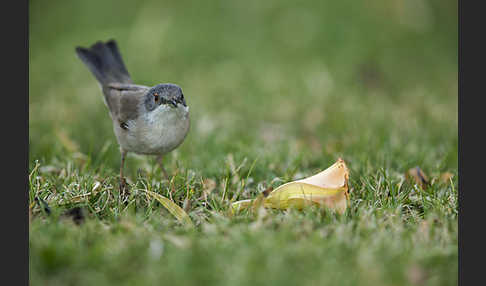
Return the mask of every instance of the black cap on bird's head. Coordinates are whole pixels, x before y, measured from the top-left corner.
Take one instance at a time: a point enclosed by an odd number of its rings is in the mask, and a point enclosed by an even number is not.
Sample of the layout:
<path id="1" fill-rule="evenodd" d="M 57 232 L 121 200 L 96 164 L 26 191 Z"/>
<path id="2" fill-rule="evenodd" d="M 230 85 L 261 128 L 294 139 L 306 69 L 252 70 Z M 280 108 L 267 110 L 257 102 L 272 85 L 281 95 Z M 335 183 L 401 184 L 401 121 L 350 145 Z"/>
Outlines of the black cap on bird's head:
<path id="1" fill-rule="evenodd" d="M 145 105 L 148 111 L 151 111 L 163 104 L 175 107 L 179 104 L 184 105 L 182 106 L 187 106 L 185 101 L 184 96 L 180 87 L 174 84 L 159 84 L 149 89 L 145 96 Z"/>

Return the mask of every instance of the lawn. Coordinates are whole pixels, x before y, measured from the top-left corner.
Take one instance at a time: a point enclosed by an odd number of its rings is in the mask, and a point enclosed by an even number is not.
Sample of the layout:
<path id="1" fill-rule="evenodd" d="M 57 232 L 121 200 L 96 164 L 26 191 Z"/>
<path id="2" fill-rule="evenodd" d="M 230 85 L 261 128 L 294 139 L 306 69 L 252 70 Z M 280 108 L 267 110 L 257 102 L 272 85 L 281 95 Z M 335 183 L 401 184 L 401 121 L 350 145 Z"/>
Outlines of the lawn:
<path id="1" fill-rule="evenodd" d="M 453 1 L 296 1 L 55 1 L 30 1 L 29 40 L 29 197 L 30 201 L 29 248 L 30 284 L 38 285 L 458 285 L 458 206 L 457 3 Z M 181 85 L 191 112 L 191 129 L 183 144 L 163 159 L 171 181 L 165 180 L 154 157 L 129 155 L 125 168 L 131 195 L 124 199 L 118 191 L 119 151 L 112 125 L 97 82 L 76 56 L 73 48 L 115 38 L 134 82 L 147 85 L 169 82 Z M 267 188 L 315 174 L 333 164 L 339 158 L 344 159 L 350 171 L 350 204 L 343 216 L 313 206 L 302 211 L 263 209 L 233 214 L 228 211 L 233 201 L 253 198 Z M 159 203 L 145 194 L 147 190 L 164 195 L 186 210 L 194 224 L 193 228 L 181 224 Z M 418 165 L 429 178 L 430 186 L 423 188 L 405 178 L 406 171 Z M 66 213 L 79 210 L 78 221 Z M 450 180 L 439 179 L 446 172 L 453 174 Z M 47 202 L 50 213 L 42 206 Z"/>

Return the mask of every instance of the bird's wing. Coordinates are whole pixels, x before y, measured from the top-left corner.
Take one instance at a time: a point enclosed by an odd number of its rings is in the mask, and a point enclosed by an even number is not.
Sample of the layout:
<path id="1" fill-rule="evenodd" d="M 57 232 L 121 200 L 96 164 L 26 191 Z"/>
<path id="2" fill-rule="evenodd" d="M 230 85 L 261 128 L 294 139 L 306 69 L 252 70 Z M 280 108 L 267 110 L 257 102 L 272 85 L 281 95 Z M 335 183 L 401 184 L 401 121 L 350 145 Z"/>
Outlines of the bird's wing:
<path id="1" fill-rule="evenodd" d="M 116 83 L 110 83 L 102 89 L 105 96 L 106 102 L 111 114 L 112 118 L 121 124 L 138 117 L 140 110 L 140 106 L 143 102 L 145 93 L 149 90 L 149 87 L 140 85 Z"/>

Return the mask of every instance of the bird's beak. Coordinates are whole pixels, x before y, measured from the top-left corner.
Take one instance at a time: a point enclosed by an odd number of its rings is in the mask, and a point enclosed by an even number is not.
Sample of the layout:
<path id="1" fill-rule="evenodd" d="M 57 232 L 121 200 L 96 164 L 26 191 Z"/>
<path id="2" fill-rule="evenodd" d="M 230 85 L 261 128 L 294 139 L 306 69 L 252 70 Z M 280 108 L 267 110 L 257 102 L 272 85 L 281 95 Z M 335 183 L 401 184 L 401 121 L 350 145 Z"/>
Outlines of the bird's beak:
<path id="1" fill-rule="evenodd" d="M 172 99 L 172 100 L 169 101 L 169 102 L 173 107 L 177 107 L 177 102 L 176 101 Z"/>

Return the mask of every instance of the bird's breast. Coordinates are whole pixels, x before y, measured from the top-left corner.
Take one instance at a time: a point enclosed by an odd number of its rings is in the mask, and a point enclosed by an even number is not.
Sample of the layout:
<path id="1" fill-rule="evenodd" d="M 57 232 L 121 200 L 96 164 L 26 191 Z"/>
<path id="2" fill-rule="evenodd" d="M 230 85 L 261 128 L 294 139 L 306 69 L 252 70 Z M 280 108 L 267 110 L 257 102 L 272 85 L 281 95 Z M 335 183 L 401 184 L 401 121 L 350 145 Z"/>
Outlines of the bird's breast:
<path id="1" fill-rule="evenodd" d="M 177 148 L 184 140 L 188 132 L 190 124 L 189 113 L 189 108 L 179 104 L 176 108 L 163 105 L 152 111 L 142 115 L 132 122 L 130 127 L 124 139 L 124 145 L 121 141 L 122 148 L 128 151 L 140 154 L 165 154 Z"/>

